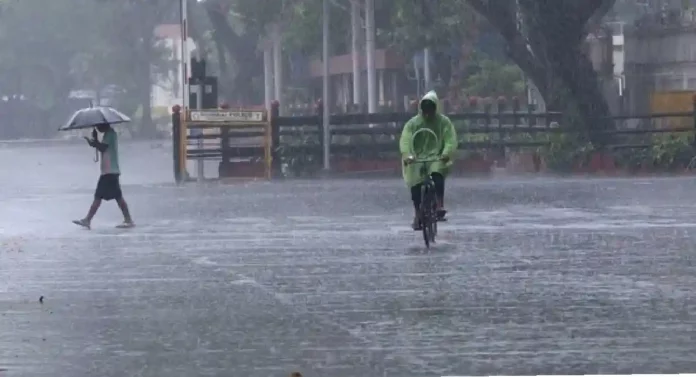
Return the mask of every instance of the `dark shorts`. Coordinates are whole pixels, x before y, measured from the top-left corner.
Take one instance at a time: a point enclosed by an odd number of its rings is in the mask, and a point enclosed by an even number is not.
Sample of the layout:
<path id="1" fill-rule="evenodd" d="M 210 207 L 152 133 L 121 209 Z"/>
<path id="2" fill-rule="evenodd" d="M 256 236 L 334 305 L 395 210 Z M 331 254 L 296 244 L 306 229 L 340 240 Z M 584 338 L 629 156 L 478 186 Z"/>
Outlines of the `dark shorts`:
<path id="1" fill-rule="evenodd" d="M 100 176 L 95 193 L 94 197 L 97 199 L 106 200 L 107 201 L 122 198 L 122 193 L 119 178 L 119 174 L 105 174 Z"/>
<path id="2" fill-rule="evenodd" d="M 435 189 L 437 197 L 441 199 L 444 197 L 445 180 L 444 176 L 438 173 L 433 173 L 432 177 L 435 184 Z M 422 184 L 418 184 L 411 187 L 411 198 L 415 206 L 418 207 L 421 201 L 421 190 Z"/>

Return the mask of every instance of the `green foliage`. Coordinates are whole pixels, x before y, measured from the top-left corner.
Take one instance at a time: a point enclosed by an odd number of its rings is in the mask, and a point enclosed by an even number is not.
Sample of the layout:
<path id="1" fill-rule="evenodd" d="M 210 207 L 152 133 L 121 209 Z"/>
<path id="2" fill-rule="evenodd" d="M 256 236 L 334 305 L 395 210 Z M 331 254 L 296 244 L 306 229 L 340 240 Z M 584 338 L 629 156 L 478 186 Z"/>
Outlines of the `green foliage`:
<path id="1" fill-rule="evenodd" d="M 380 17 L 381 32 L 379 37 L 383 42 L 396 47 L 407 54 L 409 54 L 428 46 L 435 49 L 439 47 L 450 48 L 453 43 L 465 43 L 465 41 L 471 40 L 477 29 L 478 23 L 478 16 L 465 1 L 428 1 L 397 0 L 389 2 L 377 2 L 376 7 L 376 17 Z"/>
<path id="2" fill-rule="evenodd" d="M 654 166 L 668 170 L 687 167 L 696 152 L 692 144 L 692 141 L 694 137 L 693 133 L 686 133 L 684 134 L 671 134 L 655 135 L 653 138 L 653 144 L 650 150 L 652 159 Z"/>
<path id="3" fill-rule="evenodd" d="M 47 111 L 62 104 L 72 90 L 93 90 L 99 93 L 109 85 L 117 85 L 119 90 L 116 94 L 116 105 L 130 115 L 140 106 L 149 107 L 151 84 L 155 77 L 167 75 L 175 68 L 170 53 L 154 36 L 154 28 L 178 10 L 175 2 L 166 0 L 23 0 L 3 3 L 0 13 L 0 86 L 4 94 L 21 94 Z M 55 129 L 55 125 L 46 120 L 46 126 Z"/>
<path id="4" fill-rule="evenodd" d="M 287 48 L 291 51 L 298 51 L 313 56 L 321 56 L 322 48 L 322 0 L 299 0 L 292 9 L 287 11 L 288 15 L 285 24 L 285 40 Z M 330 31 L 329 36 L 330 54 L 337 55 L 350 53 L 351 40 L 350 9 L 349 3 L 344 1 L 345 6 L 338 6 L 332 1 L 329 9 Z"/>
<path id="5" fill-rule="evenodd" d="M 652 147 L 646 148 L 623 148 L 616 150 L 614 150 L 612 154 L 615 160 L 617 166 L 630 172 L 634 172 L 643 169 L 648 168 L 653 166 Z"/>
<path id="6" fill-rule="evenodd" d="M 64 86 L 69 86 L 71 77 L 65 74 L 71 72 L 71 62 L 75 56 L 84 51 L 85 47 L 94 44 L 94 38 L 86 29 L 90 24 L 93 7 L 92 0 L 65 0 L 48 2 L 37 0 L 22 1 L 5 3 L 0 18 L 0 67 L 2 71 L 2 87 L 5 92 L 21 93 L 33 100 L 41 100 L 43 96 L 53 97 Z M 73 22 L 76 18 L 85 22 Z"/>
<path id="7" fill-rule="evenodd" d="M 587 34 L 611 8 L 617 0 L 561 0 L 547 1 L 529 0 L 507 1 L 479 0 L 466 0 L 470 5 L 485 18 L 506 40 L 509 55 L 534 83 L 545 100 L 547 108 L 557 111 L 565 111 L 569 104 L 576 108 L 579 123 L 587 132 L 592 141 L 598 144 L 604 143 L 602 130 L 612 127 L 612 123 L 608 119 L 610 111 L 599 84 L 598 76 L 587 56 L 580 47 L 585 42 Z M 566 89 L 573 96 L 567 97 L 557 97 L 558 88 Z"/>
<path id="8" fill-rule="evenodd" d="M 470 131 L 470 124 L 467 120 L 454 121 L 455 128 L 457 131 L 457 135 L 459 139 L 460 146 L 459 151 L 457 154 L 457 158 L 462 159 L 466 159 L 480 157 L 484 156 L 486 152 L 486 148 L 473 148 L 465 145 L 469 144 L 489 143 L 491 139 L 490 135 L 486 133 L 474 133 Z"/>
<path id="9" fill-rule="evenodd" d="M 525 93 L 526 86 L 523 73 L 519 67 L 515 65 L 491 59 L 484 55 L 478 54 L 474 54 L 469 66 L 472 67 L 470 75 L 465 80 L 465 86 L 463 90 L 465 94 L 483 97 L 493 97 L 501 95 L 522 97 Z"/>
<path id="10" fill-rule="evenodd" d="M 541 154 L 546 162 L 547 166 L 551 171 L 560 172 L 569 172 L 579 166 L 583 166 L 588 162 L 590 157 L 595 150 L 594 145 L 579 138 L 575 135 L 564 133 L 554 133 L 548 136 L 549 146 L 541 149 Z"/>
<path id="11" fill-rule="evenodd" d="M 277 149 L 281 162 L 281 167 L 283 175 L 287 177 L 305 177 L 314 175 L 321 167 L 322 162 L 321 156 L 311 153 L 305 153 L 299 148 L 304 147 L 318 147 L 321 145 L 317 132 L 302 132 L 306 129 L 302 127 L 293 127 L 292 131 L 299 131 L 299 135 L 281 136 L 280 145 Z"/>
<path id="12" fill-rule="evenodd" d="M 696 154 L 696 149 L 692 146 L 693 132 L 688 133 L 670 134 L 656 134 L 649 138 L 650 142 L 648 146 L 644 148 L 624 148 L 614 151 L 613 154 L 619 166 L 630 171 L 647 170 L 670 171 L 687 168 Z"/>

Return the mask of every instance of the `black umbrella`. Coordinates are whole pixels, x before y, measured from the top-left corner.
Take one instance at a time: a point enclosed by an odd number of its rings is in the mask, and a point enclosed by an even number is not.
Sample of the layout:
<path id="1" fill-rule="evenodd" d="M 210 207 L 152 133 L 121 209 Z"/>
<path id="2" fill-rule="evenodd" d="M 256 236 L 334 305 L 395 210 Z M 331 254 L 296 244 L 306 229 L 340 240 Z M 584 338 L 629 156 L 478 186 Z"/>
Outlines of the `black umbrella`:
<path id="1" fill-rule="evenodd" d="M 102 124 L 107 124 L 111 125 L 129 122 L 132 120 L 129 117 L 115 109 L 110 107 L 91 107 L 79 110 L 74 113 L 66 124 L 58 129 L 61 131 L 68 131 L 92 128 Z M 96 141 L 97 139 L 97 130 L 93 129 L 92 134 L 92 139 Z M 95 162 L 99 160 L 99 151 L 96 151 Z"/>
<path id="2" fill-rule="evenodd" d="M 59 128 L 60 131 L 66 131 L 84 129 L 95 127 L 101 124 L 107 124 L 111 125 L 128 122 L 132 121 L 129 117 L 115 109 L 110 107 L 89 107 L 76 111 L 65 125 Z"/>

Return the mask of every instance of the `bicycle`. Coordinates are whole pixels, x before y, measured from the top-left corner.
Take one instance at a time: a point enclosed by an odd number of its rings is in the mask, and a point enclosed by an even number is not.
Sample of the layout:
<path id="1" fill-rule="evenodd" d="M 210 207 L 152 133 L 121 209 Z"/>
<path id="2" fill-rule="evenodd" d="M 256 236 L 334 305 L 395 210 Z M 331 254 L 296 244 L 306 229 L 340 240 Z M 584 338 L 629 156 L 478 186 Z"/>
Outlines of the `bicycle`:
<path id="1" fill-rule="evenodd" d="M 411 164 L 421 164 L 420 169 L 421 176 L 426 176 L 421 186 L 421 200 L 418 215 L 426 248 L 429 248 L 431 243 L 435 243 L 435 238 L 437 234 L 438 211 L 437 210 L 437 199 L 434 181 L 431 174 L 428 174 L 428 164 L 433 162 L 440 161 L 442 158 L 415 158 Z M 426 128 L 422 128 L 413 133 L 412 139 L 411 150 L 414 151 L 413 141 L 418 133 L 425 132 L 431 134 L 435 139 L 437 146 L 438 136 L 431 130 Z"/>

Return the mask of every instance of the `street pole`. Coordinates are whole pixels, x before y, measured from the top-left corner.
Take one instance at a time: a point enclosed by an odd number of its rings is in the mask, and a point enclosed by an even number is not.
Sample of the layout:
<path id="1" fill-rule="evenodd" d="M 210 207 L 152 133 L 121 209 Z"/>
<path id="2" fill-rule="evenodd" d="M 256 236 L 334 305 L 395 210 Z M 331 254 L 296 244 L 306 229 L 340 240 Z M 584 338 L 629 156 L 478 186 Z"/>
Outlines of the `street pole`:
<path id="1" fill-rule="evenodd" d="M 189 78 L 189 67 L 188 67 L 190 56 L 188 49 L 188 11 L 187 0 L 181 0 L 180 6 L 181 16 L 181 30 L 182 46 L 181 50 L 182 58 L 183 92 L 183 100 L 185 115 L 191 104 L 189 104 L 190 85 Z M 197 93 L 196 110 L 202 110 L 202 98 L 204 90 L 204 85 L 203 78 L 197 78 Z M 202 156 L 197 159 L 197 179 L 199 182 L 204 180 L 204 161 Z M 201 62 L 201 46 L 196 46 L 196 60 Z M 197 139 L 197 147 L 201 152 L 203 148 L 203 138 Z M 196 130 L 195 135 L 202 136 L 202 131 Z"/>
<path id="2" fill-rule="evenodd" d="M 362 43 L 360 43 L 361 32 L 360 15 L 360 4 L 358 4 L 358 0 L 351 0 L 351 41 L 353 80 L 353 105 L 362 105 L 362 83 L 360 59 L 361 53 L 361 48 Z M 362 107 L 360 107 L 360 112 L 362 112 Z"/>
<path id="3" fill-rule="evenodd" d="M 181 0 L 180 9 L 181 15 L 181 57 L 182 91 L 182 95 L 183 117 L 187 117 L 191 105 L 189 99 L 190 88 L 189 75 L 189 64 L 190 55 L 188 47 L 188 13 L 187 0 Z M 189 179 L 188 166 L 184 166 L 186 174 L 184 179 Z M 180 143 L 187 143 L 187 140 L 181 140 Z M 186 162 L 183 163 L 187 165 Z"/>
<path id="4" fill-rule="evenodd" d="M 280 23 L 274 23 L 271 29 L 273 68 L 274 79 L 275 99 L 280 104 L 279 111 L 282 116 L 284 112 L 283 109 L 285 105 L 284 101 L 282 97 L 283 91 L 282 52 L 282 40 L 281 27 Z"/>
<path id="5" fill-rule="evenodd" d="M 324 170 L 328 172 L 330 169 L 330 150 L 331 136 L 330 123 L 329 88 L 329 16 L 329 0 L 323 0 L 323 23 L 322 27 L 323 39 L 323 96 L 322 100 L 323 110 L 323 164 Z"/>
<path id="6" fill-rule="evenodd" d="M 264 71 L 264 96 L 265 106 L 266 110 L 270 112 L 273 98 L 274 85 L 273 78 L 273 61 L 272 50 L 269 41 L 264 41 L 263 51 Z"/>
<path id="7" fill-rule="evenodd" d="M 424 62 L 423 60 L 424 80 L 424 92 L 426 93 L 432 89 L 432 82 L 430 62 L 430 51 L 429 47 L 426 47 L 423 52 Z"/>
<path id="8" fill-rule="evenodd" d="M 182 91 L 182 106 L 185 112 L 188 108 L 189 104 L 188 97 L 189 88 L 188 77 L 188 59 L 189 59 L 187 39 L 188 39 L 187 20 L 187 0 L 180 0 L 181 24 L 180 26 L 181 30 L 181 59 Z"/>
<path id="9" fill-rule="evenodd" d="M 367 67 L 368 113 L 377 113 L 377 101 L 376 97 L 377 93 L 376 86 L 375 45 L 375 35 L 374 0 L 365 0 L 366 35 L 366 65 Z"/>
<path id="10" fill-rule="evenodd" d="M 201 152 L 202 152 L 204 147 L 203 138 L 202 139 L 203 133 L 201 129 L 197 133 L 199 137 L 197 142 L 197 146 L 199 150 L 199 157 L 197 160 L 197 178 L 198 182 L 204 181 L 204 159 Z M 203 108 L 202 99 L 204 91 L 204 77 L 198 77 L 196 101 L 196 110 L 202 110 Z M 200 51 L 202 46 L 196 46 L 196 58 L 198 62 L 201 62 L 201 53 Z"/>

